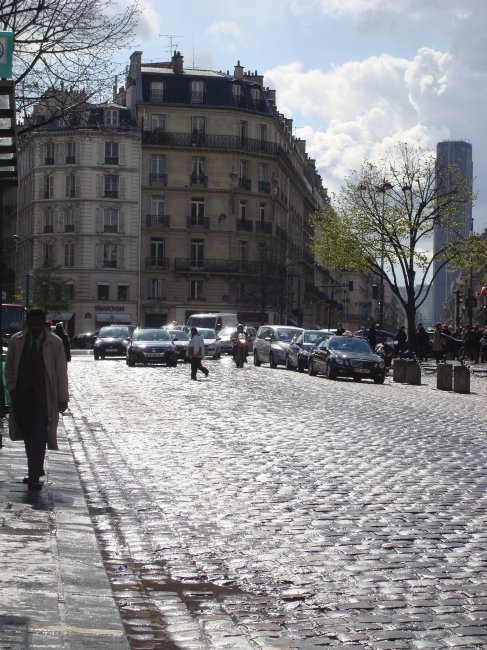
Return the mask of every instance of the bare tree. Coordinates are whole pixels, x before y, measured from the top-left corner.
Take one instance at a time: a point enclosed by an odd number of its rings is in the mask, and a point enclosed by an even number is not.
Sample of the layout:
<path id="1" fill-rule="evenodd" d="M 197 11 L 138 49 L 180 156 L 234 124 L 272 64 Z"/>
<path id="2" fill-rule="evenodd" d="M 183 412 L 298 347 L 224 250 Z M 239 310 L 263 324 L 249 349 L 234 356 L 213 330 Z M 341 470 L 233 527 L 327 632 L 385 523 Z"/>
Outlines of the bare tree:
<path id="1" fill-rule="evenodd" d="M 77 91 L 81 105 L 93 98 L 100 100 L 102 93 L 111 87 L 116 70 L 113 58 L 116 51 L 129 46 L 134 33 L 138 14 L 138 0 L 124 9 L 109 0 L 0 0 L 0 24 L 3 30 L 14 32 L 13 72 L 16 85 L 16 95 L 17 107 L 23 118 L 24 123 L 29 127 L 32 106 L 47 93 L 54 97 L 55 91 L 61 91 L 49 119 L 55 119 L 75 110 L 77 105 L 72 91 Z"/>
<path id="2" fill-rule="evenodd" d="M 473 201 L 471 183 L 453 166 L 442 165 L 431 152 L 401 144 L 389 152 L 388 156 L 379 163 L 365 162 L 360 171 L 351 172 L 337 198 L 313 219 L 317 234 L 315 245 L 318 258 L 332 267 L 373 273 L 383 285 L 388 285 L 406 312 L 409 337 L 414 336 L 416 311 L 425 301 L 434 278 L 445 265 L 462 255 L 465 247 L 465 215 L 463 208 Z M 432 235 L 436 227 L 445 228 L 457 235 L 432 252 Z M 405 287 L 405 298 L 401 292 L 401 287 Z"/>

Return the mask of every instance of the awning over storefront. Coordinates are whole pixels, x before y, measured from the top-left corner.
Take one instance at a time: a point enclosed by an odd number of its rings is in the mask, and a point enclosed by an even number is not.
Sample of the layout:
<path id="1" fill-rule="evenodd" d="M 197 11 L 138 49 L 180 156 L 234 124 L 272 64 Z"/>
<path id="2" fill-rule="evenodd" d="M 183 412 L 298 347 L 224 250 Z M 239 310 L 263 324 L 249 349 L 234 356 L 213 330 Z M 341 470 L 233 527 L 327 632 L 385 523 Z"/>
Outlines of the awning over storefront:
<path id="1" fill-rule="evenodd" d="M 130 324 L 131 320 L 130 314 L 122 313 L 112 313 L 114 312 L 107 313 L 101 312 L 97 312 L 95 316 L 96 322 L 120 323 Z"/>

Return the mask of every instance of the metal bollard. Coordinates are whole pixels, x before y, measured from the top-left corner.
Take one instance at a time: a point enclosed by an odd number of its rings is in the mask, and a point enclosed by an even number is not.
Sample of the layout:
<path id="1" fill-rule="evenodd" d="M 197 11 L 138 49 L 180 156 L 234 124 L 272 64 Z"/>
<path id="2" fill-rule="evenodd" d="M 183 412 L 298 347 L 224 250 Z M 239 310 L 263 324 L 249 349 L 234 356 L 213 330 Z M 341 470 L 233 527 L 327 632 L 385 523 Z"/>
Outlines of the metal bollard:
<path id="1" fill-rule="evenodd" d="M 421 385 L 421 368 L 419 364 L 416 360 L 406 360 L 406 383 L 413 385 Z"/>
<path id="2" fill-rule="evenodd" d="M 406 359 L 397 358 L 393 360 L 393 381 L 400 383 L 406 383 Z"/>
<path id="3" fill-rule="evenodd" d="M 463 366 L 455 366 L 453 369 L 453 391 L 457 393 L 470 393 L 470 373 L 467 367 Z"/>
<path id="4" fill-rule="evenodd" d="M 437 390 L 444 390 L 448 391 L 452 390 L 452 386 L 453 368 L 451 364 L 445 363 L 437 363 Z"/>

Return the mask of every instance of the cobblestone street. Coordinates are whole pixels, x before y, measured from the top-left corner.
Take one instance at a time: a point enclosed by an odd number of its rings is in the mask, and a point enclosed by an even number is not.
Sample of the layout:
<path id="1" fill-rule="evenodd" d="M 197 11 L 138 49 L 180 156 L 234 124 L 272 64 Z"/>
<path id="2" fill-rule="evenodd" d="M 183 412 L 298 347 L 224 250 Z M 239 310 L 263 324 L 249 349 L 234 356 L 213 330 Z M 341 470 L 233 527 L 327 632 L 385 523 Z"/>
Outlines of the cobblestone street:
<path id="1" fill-rule="evenodd" d="M 421 386 L 394 384 L 389 376 L 383 386 L 367 382 L 335 381 L 267 367 L 236 369 L 229 358 L 206 362 L 210 376 L 191 383 L 189 366 L 128 368 L 121 358 L 95 362 L 89 354 L 74 357 L 69 369 L 72 399 L 64 421 L 90 506 L 114 593 L 133 649 L 164 648 L 311 648 L 315 647 L 412 648 L 487 647 L 487 378 L 472 377 L 470 395 L 436 391 L 436 375 L 423 374 Z"/>

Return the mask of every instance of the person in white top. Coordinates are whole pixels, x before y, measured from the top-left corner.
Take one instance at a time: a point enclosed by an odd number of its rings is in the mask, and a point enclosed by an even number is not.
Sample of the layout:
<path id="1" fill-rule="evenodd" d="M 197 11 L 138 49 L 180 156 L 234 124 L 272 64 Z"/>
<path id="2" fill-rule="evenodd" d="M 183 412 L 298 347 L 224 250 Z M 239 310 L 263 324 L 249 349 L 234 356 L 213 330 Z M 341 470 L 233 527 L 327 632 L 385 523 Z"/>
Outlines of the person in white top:
<path id="1" fill-rule="evenodd" d="M 197 380 L 197 371 L 200 370 L 208 378 L 209 370 L 202 365 L 201 361 L 205 354 L 204 342 L 203 338 L 199 335 L 196 327 L 191 327 L 191 338 L 188 349 L 188 355 L 190 359 L 191 369 L 191 380 Z"/>

